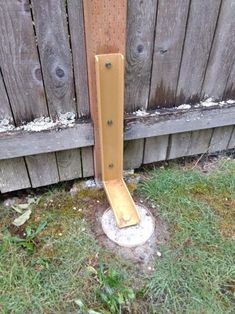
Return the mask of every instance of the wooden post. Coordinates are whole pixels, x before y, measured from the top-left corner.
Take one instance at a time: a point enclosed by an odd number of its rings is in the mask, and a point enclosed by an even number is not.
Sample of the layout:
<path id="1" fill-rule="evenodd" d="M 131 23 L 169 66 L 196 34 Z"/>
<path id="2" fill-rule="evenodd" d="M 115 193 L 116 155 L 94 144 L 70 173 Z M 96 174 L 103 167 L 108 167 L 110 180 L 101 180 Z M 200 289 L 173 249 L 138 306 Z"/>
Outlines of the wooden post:
<path id="1" fill-rule="evenodd" d="M 126 25 L 126 16 L 127 0 L 83 0 L 84 11 L 85 33 L 87 54 L 88 76 L 90 107 L 91 115 L 94 126 L 95 147 L 94 152 L 95 176 L 98 181 L 101 177 L 101 173 L 100 146 L 98 132 L 98 112 L 97 105 L 96 84 L 95 61 L 95 55 L 111 53 L 120 53 L 125 56 Z"/>

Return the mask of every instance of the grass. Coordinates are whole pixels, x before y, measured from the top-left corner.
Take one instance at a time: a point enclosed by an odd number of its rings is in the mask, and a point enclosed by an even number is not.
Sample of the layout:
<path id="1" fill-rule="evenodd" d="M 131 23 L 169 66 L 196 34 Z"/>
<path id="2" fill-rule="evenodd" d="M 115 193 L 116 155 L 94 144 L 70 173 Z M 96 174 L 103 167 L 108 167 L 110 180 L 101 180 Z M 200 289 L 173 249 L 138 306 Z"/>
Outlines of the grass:
<path id="1" fill-rule="evenodd" d="M 234 227 L 235 219 L 235 208 L 234 204 L 235 196 L 235 162 L 222 160 L 215 170 L 206 175 L 198 170 L 183 170 L 175 166 L 164 169 L 157 169 L 153 171 L 150 179 L 142 183 L 141 192 L 152 201 L 159 205 L 161 215 L 169 225 L 171 239 L 166 246 L 161 247 L 163 258 L 156 260 L 156 270 L 147 286 L 146 294 L 149 299 L 153 313 L 234 313 L 235 295 L 235 252 L 234 241 L 230 238 L 235 238 Z"/>
<path id="2" fill-rule="evenodd" d="M 74 197 L 67 193 L 64 186 L 54 188 L 41 194 L 39 201 L 32 205 L 32 216 L 22 229 L 12 228 L 11 223 L 18 214 L 13 210 L 0 205 L 0 313 L 105 313 L 233 313 L 235 288 L 235 249 L 234 245 L 235 233 L 234 225 L 235 203 L 235 161 L 222 159 L 215 169 L 206 174 L 198 170 L 185 169 L 175 163 L 164 169 L 156 169 L 150 172 L 147 178 L 139 185 L 137 193 L 157 206 L 156 212 L 168 225 L 171 240 L 157 249 L 162 253 L 162 258 L 156 257 L 154 270 L 151 275 L 143 273 L 138 266 L 117 256 L 111 251 L 101 246 L 92 231 L 94 222 L 90 218 L 93 214 L 95 204 L 104 202 L 104 193 L 96 190 L 81 191 Z"/>

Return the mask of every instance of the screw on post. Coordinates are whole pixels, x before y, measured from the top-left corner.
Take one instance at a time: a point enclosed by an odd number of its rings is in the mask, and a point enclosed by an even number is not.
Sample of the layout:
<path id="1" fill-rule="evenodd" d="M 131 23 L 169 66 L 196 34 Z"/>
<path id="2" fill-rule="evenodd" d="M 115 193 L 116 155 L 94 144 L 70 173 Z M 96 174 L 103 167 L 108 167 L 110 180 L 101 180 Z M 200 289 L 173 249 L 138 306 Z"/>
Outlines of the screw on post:
<path id="1" fill-rule="evenodd" d="M 112 64 L 108 59 L 105 63 L 105 67 L 108 69 L 110 69 L 112 66 Z"/>

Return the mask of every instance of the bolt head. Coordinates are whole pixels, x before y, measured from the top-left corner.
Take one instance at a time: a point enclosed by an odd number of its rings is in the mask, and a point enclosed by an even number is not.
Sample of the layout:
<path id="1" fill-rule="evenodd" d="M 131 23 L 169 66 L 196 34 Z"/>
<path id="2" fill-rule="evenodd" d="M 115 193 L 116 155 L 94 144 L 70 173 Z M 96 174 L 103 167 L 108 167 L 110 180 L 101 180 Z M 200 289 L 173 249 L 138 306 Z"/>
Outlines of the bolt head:
<path id="1" fill-rule="evenodd" d="M 105 63 L 105 67 L 108 69 L 110 69 L 112 66 L 112 64 L 108 59 Z"/>
<path id="2" fill-rule="evenodd" d="M 114 124 L 113 123 L 113 121 L 111 120 L 107 120 L 107 124 L 110 125 Z"/>

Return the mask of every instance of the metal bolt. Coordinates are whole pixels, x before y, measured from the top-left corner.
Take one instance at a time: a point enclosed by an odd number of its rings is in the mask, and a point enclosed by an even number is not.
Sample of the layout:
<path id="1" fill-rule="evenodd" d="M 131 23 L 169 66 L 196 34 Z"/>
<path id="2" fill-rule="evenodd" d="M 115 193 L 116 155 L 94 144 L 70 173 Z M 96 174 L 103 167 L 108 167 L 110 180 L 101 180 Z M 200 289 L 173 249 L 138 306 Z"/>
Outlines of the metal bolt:
<path id="1" fill-rule="evenodd" d="M 109 166 L 109 168 L 113 168 L 114 167 L 113 163 L 110 163 Z"/>
<path id="2" fill-rule="evenodd" d="M 112 67 L 112 64 L 109 60 L 105 62 L 105 67 L 109 69 Z"/>
<path id="3" fill-rule="evenodd" d="M 111 120 L 107 120 L 107 124 L 110 125 L 114 124 L 113 123 L 113 121 Z"/>

